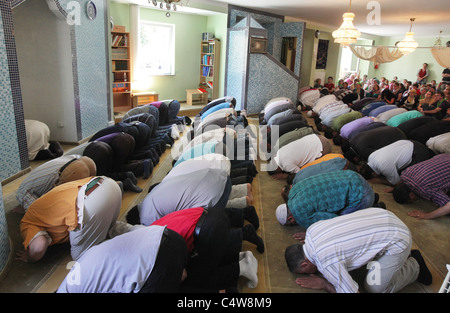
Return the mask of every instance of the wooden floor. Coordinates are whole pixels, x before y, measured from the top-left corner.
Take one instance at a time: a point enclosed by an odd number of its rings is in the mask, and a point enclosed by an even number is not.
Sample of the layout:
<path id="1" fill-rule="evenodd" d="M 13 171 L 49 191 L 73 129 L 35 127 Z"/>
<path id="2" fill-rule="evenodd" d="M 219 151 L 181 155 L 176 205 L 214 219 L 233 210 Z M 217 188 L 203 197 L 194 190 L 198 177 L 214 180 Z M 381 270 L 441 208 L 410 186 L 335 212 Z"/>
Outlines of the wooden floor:
<path id="1" fill-rule="evenodd" d="M 258 212 L 260 219 L 260 228 L 258 232 L 265 242 L 265 250 L 263 254 L 257 252 L 255 246 L 244 241 L 242 250 L 251 250 L 258 261 L 258 276 L 259 282 L 256 288 L 251 289 L 246 286 L 246 279 L 241 277 L 239 281 L 239 290 L 243 293 L 316 293 L 320 292 L 299 287 L 295 283 L 296 275 L 289 272 L 284 260 L 284 249 L 289 245 L 296 242 L 291 235 L 299 230 L 299 226 L 293 227 L 280 226 L 275 217 L 275 208 L 282 203 L 280 191 L 285 182 L 273 179 L 265 172 L 260 170 L 252 184 L 253 190 L 254 205 Z M 384 186 L 372 184 L 375 191 L 379 193 L 383 202 L 387 203 L 387 208 L 399 216 L 410 228 L 413 235 L 414 247 L 421 250 L 433 275 L 434 282 L 431 286 L 425 287 L 417 282 L 405 288 L 402 292 L 415 293 L 434 293 L 438 291 L 447 272 L 445 265 L 450 263 L 450 240 L 448 240 L 448 232 L 450 228 L 450 215 L 435 220 L 427 221 L 418 221 L 407 216 L 407 212 L 415 208 L 426 210 L 431 210 L 435 208 L 433 204 L 422 200 L 410 205 L 400 205 L 395 202 L 390 194 L 383 193 Z M 67 244 L 59 247 L 52 247 L 41 262 L 34 264 L 12 261 L 2 280 L 0 280 L 0 292 L 37 293 L 50 293 L 55 291 L 68 272 L 67 267 L 71 262 Z M 147 193 L 148 187 L 161 180 L 171 168 L 172 161 L 171 150 L 167 149 L 148 180 L 139 179 L 138 185 L 145 190 L 139 194 L 126 192 L 123 198 L 120 219 L 124 219 L 126 212 L 137 203 L 141 202 Z M 16 205 L 15 192 L 25 175 L 2 187 L 9 232 L 15 250 L 21 248 L 21 238 L 18 229 L 21 215 L 12 212 L 12 208 Z M 257 125 L 257 119 L 249 118 L 252 124 Z M 334 152 L 340 152 L 340 148 L 333 145 Z M 257 159 L 258 169 L 264 162 Z M 33 163 L 32 168 L 36 167 L 40 163 Z M 310 125 L 314 123 L 309 119 Z"/>

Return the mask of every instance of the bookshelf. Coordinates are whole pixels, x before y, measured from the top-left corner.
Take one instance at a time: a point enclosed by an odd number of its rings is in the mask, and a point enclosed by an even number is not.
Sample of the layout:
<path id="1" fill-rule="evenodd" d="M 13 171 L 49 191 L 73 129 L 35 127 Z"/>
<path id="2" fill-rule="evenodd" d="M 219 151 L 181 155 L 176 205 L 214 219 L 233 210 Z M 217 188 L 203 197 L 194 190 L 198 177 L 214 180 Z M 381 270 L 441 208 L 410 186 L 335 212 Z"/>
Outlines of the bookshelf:
<path id="1" fill-rule="evenodd" d="M 217 85 L 219 81 L 218 76 L 219 78 L 220 51 L 220 39 L 212 39 L 214 40 L 202 41 L 201 44 L 200 69 L 200 82 L 199 87 L 208 91 L 208 96 L 209 100 L 213 100 L 218 98 L 218 93 L 219 89 Z"/>
<path id="2" fill-rule="evenodd" d="M 125 31 L 125 26 L 115 26 L 111 32 L 111 48 L 112 70 L 112 74 L 113 80 L 112 85 L 114 113 L 126 112 L 133 107 L 131 89 L 131 74 L 130 67 L 131 69 L 130 50 L 130 40 L 129 33 Z"/>

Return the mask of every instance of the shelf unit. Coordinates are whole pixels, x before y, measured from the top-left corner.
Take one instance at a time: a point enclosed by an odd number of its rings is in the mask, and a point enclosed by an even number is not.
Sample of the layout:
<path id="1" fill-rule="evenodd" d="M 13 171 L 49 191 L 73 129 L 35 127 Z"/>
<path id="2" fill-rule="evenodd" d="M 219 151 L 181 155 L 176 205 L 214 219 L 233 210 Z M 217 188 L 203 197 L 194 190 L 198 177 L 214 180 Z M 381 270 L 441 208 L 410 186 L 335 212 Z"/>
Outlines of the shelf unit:
<path id="1" fill-rule="evenodd" d="M 199 88 L 202 88 L 208 91 L 208 96 L 209 100 L 213 100 L 218 98 L 219 87 L 218 85 L 219 81 L 218 76 L 219 78 L 220 51 L 220 39 L 213 39 L 215 40 L 203 41 L 201 43 L 200 70 L 200 81 Z"/>
<path id="2" fill-rule="evenodd" d="M 122 26 L 115 26 L 111 32 L 111 45 L 112 67 L 112 73 L 113 81 L 112 85 L 114 113 L 126 112 L 133 107 L 131 89 L 131 71 L 130 37 L 128 32 L 125 32 L 125 28 Z"/>

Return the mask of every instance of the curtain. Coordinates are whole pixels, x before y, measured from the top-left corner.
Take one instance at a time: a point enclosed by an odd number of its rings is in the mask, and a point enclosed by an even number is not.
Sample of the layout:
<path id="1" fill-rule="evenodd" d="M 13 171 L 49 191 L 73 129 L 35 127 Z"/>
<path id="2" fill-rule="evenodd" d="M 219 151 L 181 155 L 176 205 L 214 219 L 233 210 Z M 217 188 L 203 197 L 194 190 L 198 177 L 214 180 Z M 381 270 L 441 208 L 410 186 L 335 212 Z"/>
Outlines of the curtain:
<path id="1" fill-rule="evenodd" d="M 373 47 L 366 49 L 365 47 L 353 46 L 349 46 L 354 55 L 361 59 L 371 61 L 375 63 L 376 65 L 384 63 L 388 63 L 396 60 L 403 56 L 403 55 L 399 49 L 393 48 L 391 52 L 388 47 L 382 46 L 377 47 Z"/>
<path id="2" fill-rule="evenodd" d="M 446 68 L 450 68 L 450 48 L 432 48 L 431 50 L 432 54 L 437 62 L 443 67 Z"/>

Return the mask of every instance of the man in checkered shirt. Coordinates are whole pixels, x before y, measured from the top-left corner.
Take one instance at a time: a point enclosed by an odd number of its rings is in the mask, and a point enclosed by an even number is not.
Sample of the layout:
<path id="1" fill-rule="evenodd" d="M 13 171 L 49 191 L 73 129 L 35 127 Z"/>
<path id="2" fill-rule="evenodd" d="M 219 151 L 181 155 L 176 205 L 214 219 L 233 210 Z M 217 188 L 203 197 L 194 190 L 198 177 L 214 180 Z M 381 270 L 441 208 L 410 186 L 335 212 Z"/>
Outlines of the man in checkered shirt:
<path id="1" fill-rule="evenodd" d="M 420 219 L 433 219 L 450 213 L 450 198 L 448 194 L 450 186 L 450 154 L 438 154 L 432 158 L 409 167 L 402 172 L 400 183 L 395 186 L 392 191 L 395 200 L 399 203 L 409 203 L 421 198 L 431 201 L 440 208 L 427 213 L 416 210 L 408 213 L 408 215 Z"/>

